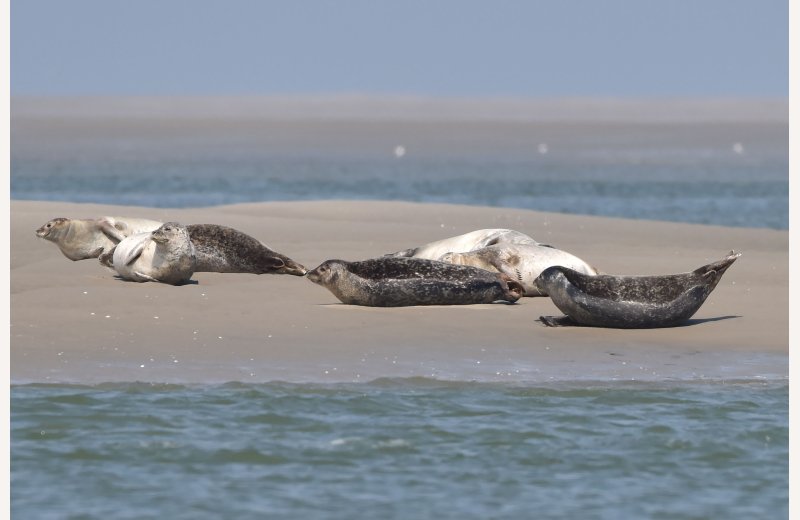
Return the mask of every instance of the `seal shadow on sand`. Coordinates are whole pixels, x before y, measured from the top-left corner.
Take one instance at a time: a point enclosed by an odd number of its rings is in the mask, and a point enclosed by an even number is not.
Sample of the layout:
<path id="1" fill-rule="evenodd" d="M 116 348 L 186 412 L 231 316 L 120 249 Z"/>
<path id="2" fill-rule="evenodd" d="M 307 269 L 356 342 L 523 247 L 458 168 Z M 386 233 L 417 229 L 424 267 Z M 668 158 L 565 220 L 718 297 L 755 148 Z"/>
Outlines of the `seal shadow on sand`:
<path id="1" fill-rule="evenodd" d="M 166 284 L 169 285 L 175 286 L 196 285 L 200 285 L 198 280 L 191 279 L 177 284 Z M 113 275 L 113 279 L 123 282 L 140 283 L 142 282 L 138 282 L 131 280 L 127 279 L 119 275 Z"/>
<path id="2" fill-rule="evenodd" d="M 690 319 L 678 324 L 660 327 L 645 328 L 650 330 L 662 328 L 680 328 L 698 325 L 709 322 L 723 321 L 724 320 L 741 318 L 741 315 L 728 315 L 709 318 L 700 318 Z M 564 328 L 576 327 L 579 328 L 604 328 L 602 327 L 597 327 L 589 325 L 580 324 L 576 322 L 570 323 Z M 541 324 L 544 324 L 540 318 L 535 320 Z M 632 328 L 626 330 L 642 330 L 641 328 L 637 329 Z M 627 329 L 618 329 L 622 331 Z"/>
<path id="3" fill-rule="evenodd" d="M 682 324 L 676 325 L 676 327 L 685 327 L 695 325 L 697 325 L 708 322 L 713 322 L 731 319 L 741 318 L 741 315 L 726 315 L 728 316 L 723 316 L 708 318 L 702 318 L 690 319 Z"/>

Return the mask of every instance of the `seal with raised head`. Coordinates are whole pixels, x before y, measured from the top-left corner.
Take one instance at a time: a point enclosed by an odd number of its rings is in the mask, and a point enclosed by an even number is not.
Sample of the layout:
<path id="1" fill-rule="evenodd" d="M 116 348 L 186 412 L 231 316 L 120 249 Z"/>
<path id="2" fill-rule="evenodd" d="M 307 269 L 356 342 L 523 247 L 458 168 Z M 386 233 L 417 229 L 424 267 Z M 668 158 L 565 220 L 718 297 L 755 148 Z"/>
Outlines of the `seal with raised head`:
<path id="1" fill-rule="evenodd" d="M 407 257 L 437 260 L 444 254 L 452 252 L 467 252 L 498 244 L 529 244 L 538 245 L 539 243 L 529 236 L 518 231 L 507 229 L 483 229 L 429 243 L 418 247 L 387 254 L 386 257 Z"/>
<path id="2" fill-rule="evenodd" d="M 212 224 L 194 224 L 187 226 L 188 233 L 195 248 L 196 260 L 195 272 L 243 273 L 264 274 L 286 274 L 302 276 L 308 271 L 305 267 L 286 256 L 274 251 L 258 240 L 238 230 L 224 226 Z"/>
<path id="3" fill-rule="evenodd" d="M 39 228 L 35 232 L 38 237 L 55 243 L 66 257 L 74 261 L 98 257 L 102 254 L 110 251 L 117 244 L 127 237 L 137 233 L 150 232 L 161 226 L 162 222 L 139 218 L 117 217 L 105 216 L 93 219 L 73 219 L 60 217 L 52 219 Z"/>
<path id="4" fill-rule="evenodd" d="M 468 265 L 502 273 L 520 282 L 524 288 L 526 297 L 547 295 L 542 288 L 534 283 L 536 279 L 543 271 L 549 267 L 558 265 L 572 269 L 580 273 L 593 275 L 599 273 L 596 269 L 579 258 L 567 252 L 549 246 L 534 244 L 502 243 L 463 253 L 447 253 L 438 259 L 441 261 L 461 265 Z"/>
<path id="5" fill-rule="evenodd" d="M 389 307 L 421 305 L 453 305 L 487 303 L 498 301 L 514 302 L 522 296 L 523 288 L 519 283 L 499 273 L 492 273 L 475 267 L 454 265 L 436 261 L 414 258 L 383 258 L 352 262 L 340 260 L 328 260 L 307 274 L 309 280 L 330 290 L 342 303 L 366 306 Z"/>
<path id="6" fill-rule="evenodd" d="M 660 276 L 636 276 L 586 275 L 567 268 L 556 266 L 547 269 L 536 279 L 536 284 L 546 291 L 558 309 L 565 313 L 564 317 L 543 316 L 539 319 L 547 326 L 579 325 L 616 328 L 652 328 L 676 326 L 688 320 L 701 306 L 719 282 L 725 272 L 741 254 L 732 252 L 723 259 L 686 273 Z"/>
<path id="7" fill-rule="evenodd" d="M 116 246 L 113 255 L 113 266 L 121 278 L 138 282 L 152 281 L 176 285 L 188 282 L 195 270 L 195 249 L 185 227 L 175 222 L 167 222 L 153 232 L 136 234 L 126 238 Z"/>

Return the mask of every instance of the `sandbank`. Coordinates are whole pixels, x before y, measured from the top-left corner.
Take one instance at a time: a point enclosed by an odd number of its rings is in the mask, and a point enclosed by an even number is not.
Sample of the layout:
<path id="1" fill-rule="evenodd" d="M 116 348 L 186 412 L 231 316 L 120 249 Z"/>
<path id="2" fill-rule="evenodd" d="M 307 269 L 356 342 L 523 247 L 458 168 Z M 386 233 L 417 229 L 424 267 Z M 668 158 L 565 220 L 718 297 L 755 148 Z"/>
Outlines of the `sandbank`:
<path id="1" fill-rule="evenodd" d="M 788 235 L 786 231 L 722 227 L 548 213 L 516 209 L 374 201 L 275 202 L 188 209 L 171 209 L 13 200 L 11 206 L 11 383 L 95 383 L 129 381 L 196 383 L 287 381 L 367 381 L 382 377 L 432 377 L 442 379 L 525 382 L 642 380 L 661 381 L 761 379 L 788 379 Z M 480 228 L 513 228 L 579 256 L 604 272 L 618 274 L 663 274 L 690 271 L 735 249 L 743 254 L 687 326 L 649 330 L 623 330 L 588 328 L 547 328 L 536 321 L 539 316 L 560 314 L 548 298 L 523 298 L 519 303 L 439 307 L 367 308 L 340 304 L 331 293 L 301 277 L 239 274 L 195 273 L 195 283 L 180 287 L 123 281 L 93 260 L 70 262 L 54 245 L 36 237 L 33 231 L 52 217 L 86 218 L 104 215 L 132 216 L 192 223 L 214 223 L 236 227 L 311 268 L 329 258 L 364 259 Z"/>

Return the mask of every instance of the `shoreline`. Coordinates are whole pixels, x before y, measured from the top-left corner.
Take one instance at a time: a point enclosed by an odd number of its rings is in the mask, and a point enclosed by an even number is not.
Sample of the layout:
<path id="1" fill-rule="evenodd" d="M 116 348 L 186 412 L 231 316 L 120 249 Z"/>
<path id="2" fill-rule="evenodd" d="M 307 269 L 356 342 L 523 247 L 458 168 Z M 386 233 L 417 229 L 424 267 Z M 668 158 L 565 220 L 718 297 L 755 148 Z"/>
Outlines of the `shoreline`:
<path id="1" fill-rule="evenodd" d="M 781 380 L 788 377 L 788 231 L 631 220 L 490 207 L 365 201 L 270 202 L 201 208 L 172 209 L 11 200 L 11 381 L 15 384 L 54 382 L 88 384 L 137 381 L 165 383 L 284 382 L 366 382 L 381 378 L 431 377 L 436 379 L 546 383 L 556 381 L 602 381 Z M 228 225 L 253 236 L 311 269 L 329 258 L 365 259 L 480 228 L 505 227 L 519 230 L 579 256 L 605 272 L 617 274 L 665 274 L 689 271 L 734 249 L 743 253 L 688 325 L 669 329 L 629 330 L 578 328 L 549 329 L 535 321 L 541 315 L 560 314 L 548 298 L 524 298 L 514 305 L 499 304 L 437 307 L 367 308 L 342 305 L 327 290 L 295 276 L 195 273 L 196 284 L 181 287 L 123 282 L 93 260 L 71 262 L 53 245 L 34 236 L 35 229 L 54 216 L 80 218 L 113 215 Z"/>

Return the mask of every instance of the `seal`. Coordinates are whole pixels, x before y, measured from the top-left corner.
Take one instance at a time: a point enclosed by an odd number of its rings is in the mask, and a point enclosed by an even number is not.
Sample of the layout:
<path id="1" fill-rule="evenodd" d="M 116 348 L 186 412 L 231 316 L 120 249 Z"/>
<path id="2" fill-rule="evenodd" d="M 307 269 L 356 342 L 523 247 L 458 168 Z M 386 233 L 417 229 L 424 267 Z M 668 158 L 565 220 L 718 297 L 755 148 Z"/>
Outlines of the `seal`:
<path id="1" fill-rule="evenodd" d="M 386 257 L 407 257 L 437 260 L 444 254 L 452 252 L 467 252 L 498 244 L 527 244 L 540 245 L 533 238 L 518 231 L 507 229 L 483 229 L 429 243 L 418 247 L 387 254 Z"/>
<path id="2" fill-rule="evenodd" d="M 725 272 L 741 254 L 732 252 L 723 259 L 686 273 L 660 276 L 635 276 L 585 275 L 564 267 L 554 266 L 547 269 L 537 278 L 536 284 L 548 293 L 556 307 L 567 315 L 562 317 L 543 316 L 539 318 L 547 326 L 581 325 L 599 327 L 624 328 L 652 328 L 676 326 L 688 320 L 701 306 L 719 282 Z"/>
<path id="3" fill-rule="evenodd" d="M 51 242 L 55 243 L 66 257 L 74 261 L 98 257 L 102 254 L 109 252 L 113 247 L 127 237 L 137 233 L 150 232 L 161 226 L 162 222 L 145 219 L 135 218 L 105 216 L 93 219 L 74 219 L 59 217 L 49 221 L 35 231 L 37 236 Z"/>
<path id="4" fill-rule="evenodd" d="M 264 274 L 286 274 L 302 276 L 308 271 L 305 267 L 286 256 L 274 251 L 258 240 L 242 232 L 232 228 L 213 224 L 195 224 L 187 226 L 188 233 L 195 248 L 196 260 L 195 272 L 243 273 Z"/>
<path id="5" fill-rule="evenodd" d="M 186 228 L 175 222 L 169 222 L 149 233 L 139 233 L 126 238 L 116 246 L 113 255 L 113 266 L 121 278 L 138 282 L 151 281 L 177 285 L 187 282 L 191 277 L 195 268 L 195 250 Z"/>
<path id="6" fill-rule="evenodd" d="M 569 268 L 583 274 L 595 275 L 599 273 L 596 269 L 579 258 L 567 252 L 548 246 L 537 244 L 502 243 L 463 253 L 447 253 L 438 259 L 445 262 L 461 265 L 467 265 L 502 273 L 520 282 L 524 288 L 526 297 L 537 296 L 548 296 L 534 281 L 546 268 L 557 265 Z"/>
<path id="7" fill-rule="evenodd" d="M 309 280 L 330 290 L 342 303 L 365 306 L 390 307 L 420 305 L 453 305 L 490 303 L 501 300 L 512 303 L 518 300 L 523 294 L 522 286 L 504 275 L 469 266 L 461 266 L 425 259 L 385 257 L 355 262 L 339 260 L 328 260 L 307 274 Z"/>

